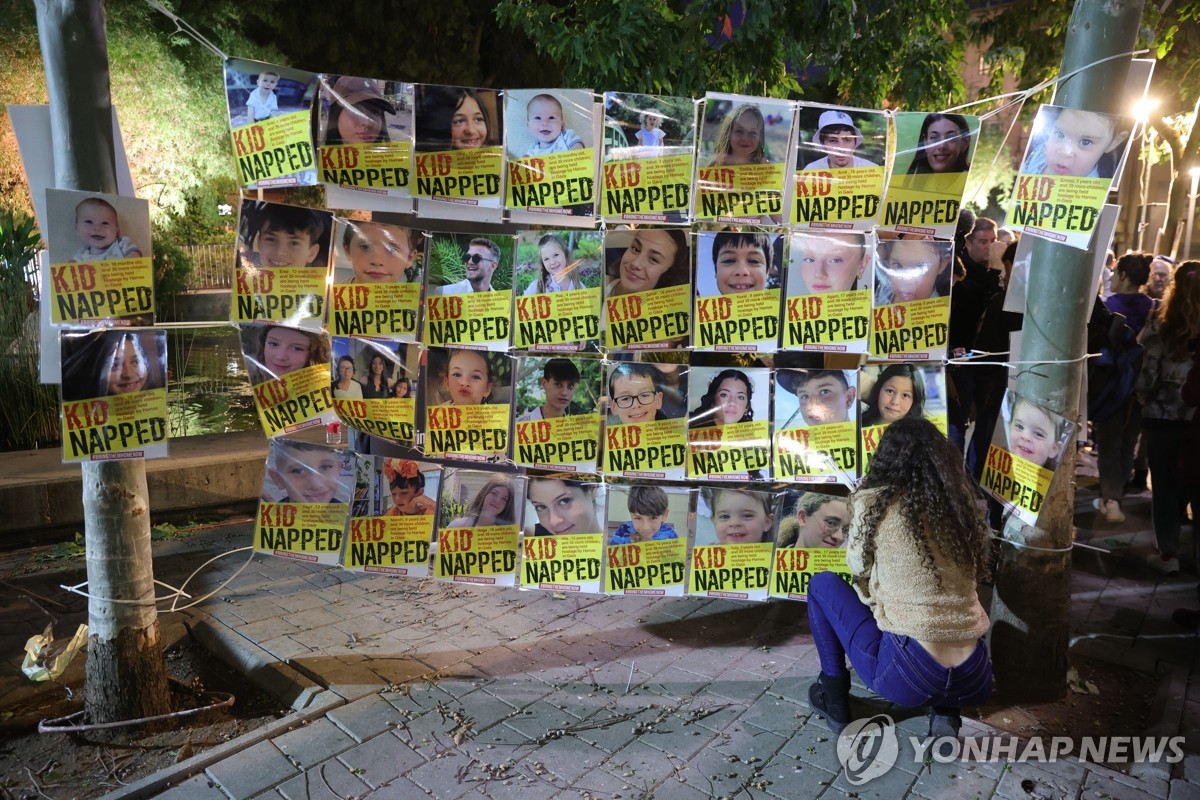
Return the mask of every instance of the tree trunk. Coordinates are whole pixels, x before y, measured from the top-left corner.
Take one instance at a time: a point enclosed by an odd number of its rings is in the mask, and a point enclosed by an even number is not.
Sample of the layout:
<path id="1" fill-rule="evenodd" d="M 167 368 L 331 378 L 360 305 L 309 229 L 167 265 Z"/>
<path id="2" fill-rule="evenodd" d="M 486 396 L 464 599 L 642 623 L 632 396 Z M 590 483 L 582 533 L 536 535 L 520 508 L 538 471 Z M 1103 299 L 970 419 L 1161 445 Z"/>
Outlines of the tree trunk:
<path id="1" fill-rule="evenodd" d="M 112 722 L 165 714 L 171 710 L 165 663 L 161 647 L 154 596 L 147 482 L 143 459 L 83 463 L 82 469 L 89 604 L 89 649 L 85 673 L 85 707 L 91 723 Z M 101 0 L 36 0 L 39 37 L 46 75 L 57 188 L 116 194 L 115 166 L 104 11 Z"/>
<path id="2" fill-rule="evenodd" d="M 1176 243 L 1176 236 L 1180 231 L 1180 221 L 1186 224 L 1191 186 L 1190 170 L 1200 167 L 1200 134 L 1197 130 L 1197 123 L 1200 119 L 1200 100 L 1192 110 L 1193 121 L 1190 130 L 1182 136 L 1164 123 L 1156 124 L 1155 128 L 1171 149 L 1173 170 L 1163 241 L 1158 253 L 1169 253 L 1178 245 L 1178 261 L 1186 260 L 1190 257 L 1185 242 Z"/>
<path id="3" fill-rule="evenodd" d="M 992 607 L 992 656 L 998 694 L 1007 702 L 1039 702 L 1065 697 L 1070 600 L 1070 549 L 1073 536 L 1073 453 L 1059 466 L 1060 476 L 1043 505 L 1038 528 L 1024 526 L 1013 543 L 1002 544 L 1002 557 L 996 576 Z M 1105 245 L 1094 240 L 1087 252 L 1042 239 L 1034 239 L 1019 357 L 1018 393 L 1070 419 L 1077 419 L 1088 313 L 1098 293 L 1091 273 L 1096 249 Z M 1133 50 L 1144 4 L 1139 1 L 1076 0 L 1068 29 L 1060 74 L 1066 74 L 1099 60 Z M 1126 99 L 1111 87 L 1125 86 L 1129 56 L 1087 68 L 1058 85 L 1055 105 L 1120 114 Z"/>

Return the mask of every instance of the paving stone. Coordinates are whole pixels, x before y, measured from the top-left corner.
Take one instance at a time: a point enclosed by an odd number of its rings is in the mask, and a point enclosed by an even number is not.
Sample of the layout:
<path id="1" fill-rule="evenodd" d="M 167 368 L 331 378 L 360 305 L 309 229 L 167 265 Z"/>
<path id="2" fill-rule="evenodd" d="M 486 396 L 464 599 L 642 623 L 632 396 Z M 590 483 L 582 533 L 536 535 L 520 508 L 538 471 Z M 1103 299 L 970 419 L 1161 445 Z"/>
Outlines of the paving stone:
<path id="1" fill-rule="evenodd" d="M 811 712 L 807 707 L 772 693 L 765 693 L 752 702 L 738 720 L 745 725 L 783 735 L 790 736 L 804 724 Z"/>
<path id="2" fill-rule="evenodd" d="M 487 692 L 479 690 L 464 694 L 458 697 L 461 709 L 474 721 L 474 736 L 479 736 L 504 720 L 520 712 L 506 704 Z"/>
<path id="3" fill-rule="evenodd" d="M 238 631 L 244 636 L 256 642 L 261 642 L 297 633 L 303 630 L 298 626 L 278 617 L 268 617 L 239 627 Z"/>
<path id="4" fill-rule="evenodd" d="M 273 739 L 274 744 L 295 766 L 302 770 L 309 768 L 354 746 L 358 742 L 327 718 L 320 718 L 300 726 Z"/>
<path id="5" fill-rule="evenodd" d="M 733 763 L 763 764 L 775 757 L 781 750 L 784 744 L 788 741 L 786 737 L 737 724 L 726 730 L 715 749 L 725 757 L 735 757 L 739 760 Z"/>
<path id="6" fill-rule="evenodd" d="M 297 767 L 269 740 L 254 745 L 241 752 L 208 767 L 205 772 L 224 791 L 236 800 L 250 797 L 286 780 L 299 773 Z"/>
<path id="7" fill-rule="evenodd" d="M 836 747 L 837 736 L 819 720 L 814 715 L 793 735 L 781 747 L 778 754 L 782 757 L 790 757 L 802 763 L 805 767 L 814 766 L 824 771 L 834 773 L 840 772 L 842 768 L 837 758 Z"/>
<path id="8" fill-rule="evenodd" d="M 745 706 L 754 702 L 765 693 L 766 685 L 764 681 L 748 673 L 737 671 L 727 671 L 718 678 L 711 681 L 703 688 L 705 694 L 717 695 Z"/>
<path id="9" fill-rule="evenodd" d="M 986 774 L 973 764 L 953 763 L 944 764 L 935 762 L 919 773 L 913 787 L 913 793 L 929 800 L 959 800 L 963 798 L 989 798 L 999 782 L 999 776 L 994 774 Z"/>
<path id="10" fill-rule="evenodd" d="M 392 733 L 385 733 L 356 746 L 341 754 L 338 759 L 350 768 L 359 778 L 372 787 L 377 788 L 385 785 L 423 763 L 426 760 Z"/>
<path id="11" fill-rule="evenodd" d="M 590 771 L 598 769 L 608 758 L 608 754 L 576 736 L 564 736 L 541 744 L 532 753 L 522 758 L 523 765 L 544 777 L 553 776 L 560 785 L 572 785 Z"/>
<path id="12" fill-rule="evenodd" d="M 1059 775 L 1048 772 L 1026 762 L 1008 762 L 1008 768 L 1003 771 L 994 796 L 1003 800 L 1028 800 L 1031 794 L 1038 794 L 1045 797 L 1076 797 L 1079 793 L 1081 781 L 1065 779 Z"/>
<path id="13" fill-rule="evenodd" d="M 1082 784 L 1081 800 L 1108 800 L 1112 798 L 1121 798 L 1121 800 L 1162 800 L 1164 794 L 1158 793 L 1153 793 L 1136 788 L 1126 783 L 1116 781 L 1111 778 L 1089 770 Z"/>
<path id="14" fill-rule="evenodd" d="M 498 681 L 482 689 L 508 705 L 516 709 L 523 709 L 547 696 L 551 692 L 551 688 L 546 684 L 532 681 Z"/>
<path id="15" fill-rule="evenodd" d="M 361 742 L 380 734 L 394 729 L 395 724 L 403 720 L 399 710 L 377 692 L 329 711 L 326 716 L 356 741 Z"/>
<path id="16" fill-rule="evenodd" d="M 475 780 L 465 780 L 465 778 L 482 779 L 484 775 L 472 758 L 457 749 L 448 751 L 436 758 L 418 766 L 404 776 L 424 792 L 439 800 L 453 800 L 474 791 L 478 797 L 479 787 Z"/>
<path id="17" fill-rule="evenodd" d="M 352 773 L 346 765 L 335 759 L 330 759 L 311 768 L 278 786 L 276 790 L 285 800 L 343 800 L 350 797 L 363 797 L 371 791 L 371 787 Z"/>
<path id="18" fill-rule="evenodd" d="M 272 591 L 271 602 L 287 612 L 296 613 L 323 606 L 326 602 L 314 593 L 309 591 L 307 586 L 301 587 L 293 586 L 286 589 L 286 593 L 282 594 Z"/>
<path id="19" fill-rule="evenodd" d="M 634 786 L 647 786 L 654 787 L 686 766 L 686 761 L 683 757 L 677 758 L 647 744 L 643 739 L 632 739 L 625 748 L 613 755 L 603 768 Z"/>
<path id="20" fill-rule="evenodd" d="M 310 656 L 313 652 L 310 647 L 300 642 L 292 636 L 287 635 L 258 641 L 260 647 L 281 661 L 287 662 L 295 658 Z"/>
<path id="21" fill-rule="evenodd" d="M 692 781 L 682 782 L 690 777 L 686 771 L 677 778 L 673 776 L 654 788 L 653 795 L 654 800 L 710 800 L 718 795 L 713 793 L 714 788 L 705 782 L 694 786 Z"/>
<path id="22" fill-rule="evenodd" d="M 538 701 L 521 710 L 521 712 L 505 719 L 498 728 L 508 728 L 529 743 L 546 737 L 549 731 L 566 728 L 578 723 L 581 719 L 567 710 L 543 701 Z"/>
<path id="23" fill-rule="evenodd" d="M 1177 779 L 1171 779 L 1169 786 L 1169 791 L 1167 795 L 1167 800 L 1200 800 L 1200 786 L 1185 780 Z"/>
<path id="24" fill-rule="evenodd" d="M 207 774 L 201 773 L 190 778 L 175 786 L 165 790 L 156 796 L 161 800 L 228 800 L 229 796 L 219 788 Z"/>

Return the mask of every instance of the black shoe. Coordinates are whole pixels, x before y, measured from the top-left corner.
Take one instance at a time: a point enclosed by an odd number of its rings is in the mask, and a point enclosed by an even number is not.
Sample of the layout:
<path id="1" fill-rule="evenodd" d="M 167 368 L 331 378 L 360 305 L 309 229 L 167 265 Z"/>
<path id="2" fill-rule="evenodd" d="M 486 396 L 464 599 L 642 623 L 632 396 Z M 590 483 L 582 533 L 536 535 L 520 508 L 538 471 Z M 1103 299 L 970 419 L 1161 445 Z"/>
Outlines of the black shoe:
<path id="1" fill-rule="evenodd" d="M 1135 470 L 1133 477 L 1126 485 L 1124 490 L 1126 494 L 1137 494 L 1147 491 L 1147 471 L 1143 470 Z"/>
<path id="2" fill-rule="evenodd" d="M 816 681 L 810 685 L 808 693 L 811 707 L 824 718 L 828 727 L 835 733 L 840 733 L 851 721 L 849 702 L 850 677 L 848 672 L 838 676 L 831 676 L 821 673 Z"/>
<path id="3" fill-rule="evenodd" d="M 961 714 L 955 709 L 931 709 L 929 717 L 929 729 L 928 736 L 934 739 L 938 739 L 946 737 L 957 738 L 962 724 Z"/>

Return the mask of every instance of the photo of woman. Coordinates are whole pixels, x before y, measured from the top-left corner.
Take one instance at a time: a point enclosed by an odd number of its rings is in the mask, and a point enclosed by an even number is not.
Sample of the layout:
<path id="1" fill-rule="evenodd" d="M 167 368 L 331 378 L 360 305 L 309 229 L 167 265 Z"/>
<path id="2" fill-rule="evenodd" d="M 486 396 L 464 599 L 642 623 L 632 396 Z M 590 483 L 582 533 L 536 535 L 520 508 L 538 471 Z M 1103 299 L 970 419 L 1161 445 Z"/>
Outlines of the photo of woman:
<path id="1" fill-rule="evenodd" d="M 605 238 L 605 250 L 608 261 L 606 272 L 605 296 L 609 297 L 686 284 L 690 281 L 690 248 L 687 234 L 680 229 L 642 228 L 635 231 L 612 231 Z"/>

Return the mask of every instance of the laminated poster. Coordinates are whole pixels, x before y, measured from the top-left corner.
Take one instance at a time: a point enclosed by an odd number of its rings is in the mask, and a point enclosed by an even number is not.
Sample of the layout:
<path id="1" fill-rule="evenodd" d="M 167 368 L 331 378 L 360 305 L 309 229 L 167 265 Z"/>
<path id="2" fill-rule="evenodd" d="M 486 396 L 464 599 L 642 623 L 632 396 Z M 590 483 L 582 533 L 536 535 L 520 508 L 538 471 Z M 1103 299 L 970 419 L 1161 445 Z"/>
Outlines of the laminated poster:
<path id="1" fill-rule="evenodd" d="M 867 365 L 858 370 L 859 381 L 858 394 L 861 404 L 859 443 L 862 456 L 860 474 L 866 475 L 880 438 L 890 423 L 904 417 L 919 417 L 929 420 L 945 435 L 948 429 L 945 369 L 940 365 L 914 364 Z"/>
<path id="2" fill-rule="evenodd" d="M 884 203 L 881 227 L 899 232 L 951 239 L 954 234 L 978 133 L 979 121 L 977 117 L 951 113 L 898 112 L 894 116 L 896 153 Z"/>
<path id="3" fill-rule="evenodd" d="M 526 524 L 521 546 L 520 579 L 521 588 L 573 593 L 598 594 L 602 592 L 601 578 L 605 553 L 605 538 L 602 523 L 605 493 L 604 484 L 581 482 L 571 476 L 552 475 L 543 477 L 530 477 L 527 481 L 527 506 L 525 513 Z"/>
<path id="4" fill-rule="evenodd" d="M 318 134 L 319 178 L 323 183 L 370 194 L 398 197 L 410 196 L 413 125 L 413 84 L 342 75 L 321 75 L 319 79 Z"/>
<path id="5" fill-rule="evenodd" d="M 430 348 L 426 353 L 424 396 L 425 400 L 424 441 L 425 455 L 453 460 L 495 463 L 510 460 L 510 431 L 512 371 L 512 360 L 508 355 L 477 350 Z"/>
<path id="6" fill-rule="evenodd" d="M 599 404 L 603 383 L 602 363 L 599 359 L 536 358 L 516 358 L 517 377 L 515 383 L 514 460 L 517 465 L 563 472 L 593 474 L 597 473 L 600 442 L 600 421 Z"/>
<path id="7" fill-rule="evenodd" d="M 695 404 L 689 411 L 688 428 L 688 478 L 695 480 L 743 482 L 771 480 L 770 391 L 770 370 L 762 367 L 729 368 L 709 367 L 692 367 L 688 370 L 689 394 Z"/>
<path id="8" fill-rule="evenodd" d="M 614 350 L 673 350 L 686 348 L 689 339 L 692 304 L 691 275 L 691 245 L 689 233 L 683 229 L 642 228 L 635 230 L 612 230 L 605 235 L 604 337 L 607 347 Z"/>
<path id="9" fill-rule="evenodd" d="M 800 483 L 839 483 L 850 486 L 858 476 L 858 412 L 857 373 L 852 370 L 800 369 L 780 369 L 775 371 L 774 450 L 775 478 L 780 481 Z"/>
<path id="10" fill-rule="evenodd" d="M 431 546 L 437 514 L 437 497 L 441 470 L 435 465 L 405 459 L 361 456 L 357 460 L 357 478 L 350 520 L 347 545 L 343 552 L 342 566 L 350 570 L 416 578 L 428 577 Z"/>
<path id="11" fill-rule="evenodd" d="M 790 153 L 794 104 L 788 101 L 723 94 L 710 93 L 706 95 L 700 133 L 700 156 L 697 162 L 695 219 L 738 224 L 783 224 L 783 207 Z"/>
<path id="12" fill-rule="evenodd" d="M 149 210 L 147 201 L 131 197 L 65 190 L 47 189 L 46 194 L 46 214 L 48 222 L 50 323 L 56 326 L 146 326 L 154 324 L 155 301 L 153 286 Z"/>
<path id="13" fill-rule="evenodd" d="M 687 366 L 675 364 L 653 364 L 641 362 L 614 362 L 609 365 L 607 384 L 607 420 L 605 428 L 605 475 L 680 480 L 685 476 L 688 446 L 687 393 Z"/>
<path id="14" fill-rule="evenodd" d="M 875 272 L 870 351 L 871 358 L 912 361 L 936 361 L 946 358 L 953 263 L 953 245 L 951 241 L 932 239 L 884 239 L 877 244 L 874 266 Z"/>
<path id="15" fill-rule="evenodd" d="M 116 329 L 112 330 L 64 331 L 60 336 L 62 365 L 61 398 L 63 463 L 138 458 L 162 458 L 168 455 L 166 332 L 146 329 Z"/>
<path id="16" fill-rule="evenodd" d="M 353 337 L 332 337 L 332 391 L 334 407 L 340 420 L 354 430 L 408 446 L 414 443 L 416 394 L 419 358 L 416 347 L 388 340 Z"/>
<path id="17" fill-rule="evenodd" d="M 773 235 L 747 227 L 743 229 L 699 232 L 694 238 L 696 249 L 696 292 L 694 318 L 694 347 L 700 350 L 730 352 L 773 352 L 778 348 L 780 312 L 779 270 L 786 238 L 783 234 Z"/>
<path id="18" fill-rule="evenodd" d="M 862 354 L 867 352 L 872 309 L 874 237 L 868 232 L 811 230 L 793 234 L 789 238 L 782 344 L 785 349 Z"/>
<path id="19" fill-rule="evenodd" d="M 846 563 L 846 542 L 851 517 L 846 496 L 814 492 L 788 490 L 782 500 L 782 518 L 778 527 L 778 543 L 772 558 L 769 597 L 807 601 L 810 579 L 817 573 L 827 571 L 834 572 L 848 583 L 852 583 L 852 577 Z"/>
<path id="20" fill-rule="evenodd" d="M 350 515 L 350 502 L 354 493 L 358 457 L 350 451 L 336 449 L 320 444 L 282 439 L 270 442 L 257 516 L 254 547 L 255 551 L 313 563 L 339 565 L 345 531 Z"/>
<path id="21" fill-rule="evenodd" d="M 805 104 L 798 105 L 797 124 L 798 141 L 789 224 L 803 227 L 836 230 L 869 230 L 877 220 L 884 186 L 887 151 L 887 118 L 883 112 Z"/>
<path id="22" fill-rule="evenodd" d="M 1075 423 L 1009 390 L 1005 394 L 1000 418 L 993 433 L 981 480 L 982 487 L 1025 525 L 1036 525 L 1045 499 L 1049 491 L 1064 450 L 1074 436 Z"/>
<path id="23" fill-rule="evenodd" d="M 638 222 L 687 224 L 695 159 L 695 107 L 691 98 L 609 92 L 605 94 L 605 115 L 602 174 L 601 214 L 607 222 Z"/>
<path id="24" fill-rule="evenodd" d="M 539 230 L 521 233 L 517 238 L 514 285 L 514 346 L 518 349 L 536 352 L 558 352 L 567 353 L 597 349 L 599 342 L 600 317 L 604 276 L 604 255 L 601 233 L 575 230 Z"/>
<path id="25" fill-rule="evenodd" d="M 431 346 L 458 346 L 507 352 L 511 335 L 514 240 L 513 236 L 436 233 L 432 235 L 428 250 L 429 266 L 427 276 L 424 342 Z"/>
<path id="26" fill-rule="evenodd" d="M 328 327 L 334 336 L 365 336 L 415 342 L 417 337 L 423 276 L 425 236 L 412 228 L 383 222 L 337 219 L 334 228 L 335 259 Z"/>
<path id="27" fill-rule="evenodd" d="M 691 489 L 651 485 L 609 486 L 607 509 L 605 591 L 608 595 L 681 596 L 686 592 L 686 570 L 688 546 L 691 530 L 689 523 L 692 501 Z"/>
<path id="28" fill-rule="evenodd" d="M 331 253 L 330 242 L 333 217 L 331 212 L 281 204 L 243 199 L 240 209 L 237 261 L 232 298 L 230 322 L 276 322 L 320 331 L 325 315 L 325 296 Z"/>
<path id="29" fill-rule="evenodd" d="M 328 335 L 280 325 L 239 325 L 242 351 L 256 406 L 266 436 L 274 437 L 337 421 L 329 370 L 331 345 Z"/>
<path id="30" fill-rule="evenodd" d="M 310 112 L 316 92 L 317 76 L 311 72 L 242 59 L 227 59 L 224 66 L 225 86 L 232 138 L 241 185 L 247 189 L 316 184 L 317 174 L 311 131 Z"/>
<path id="31" fill-rule="evenodd" d="M 1121 173 L 1134 122 L 1133 118 L 1043 104 L 1038 110 L 1023 163 L 1015 184 L 1009 218 L 1011 225 L 1020 226 L 1025 233 L 1081 249 L 1088 249 L 1114 178 Z"/>
<path id="32" fill-rule="evenodd" d="M 516 581 L 520 512 L 524 505 L 523 489 L 524 477 L 512 474 L 450 468 L 445 470 L 439 496 L 439 528 L 434 574 L 438 579 L 492 586 L 514 586 Z"/>
<path id="33" fill-rule="evenodd" d="M 412 195 L 469 207 L 501 208 L 501 179 L 504 169 L 503 128 L 503 103 L 499 92 L 494 90 L 418 84 L 415 88 L 415 136 L 413 162 L 415 180 Z"/>
<path id="34" fill-rule="evenodd" d="M 767 599 L 778 515 L 778 499 L 775 493 L 729 488 L 703 488 L 700 492 L 697 508 L 695 545 L 692 550 L 688 594 L 729 599 L 759 601 Z"/>
<path id="35" fill-rule="evenodd" d="M 591 89 L 517 89 L 505 91 L 507 167 L 507 208 L 555 216 L 593 216 L 595 212 L 596 147 L 593 138 L 595 112 Z"/>

